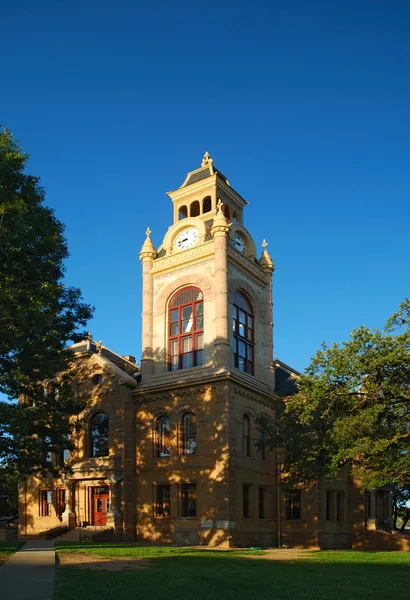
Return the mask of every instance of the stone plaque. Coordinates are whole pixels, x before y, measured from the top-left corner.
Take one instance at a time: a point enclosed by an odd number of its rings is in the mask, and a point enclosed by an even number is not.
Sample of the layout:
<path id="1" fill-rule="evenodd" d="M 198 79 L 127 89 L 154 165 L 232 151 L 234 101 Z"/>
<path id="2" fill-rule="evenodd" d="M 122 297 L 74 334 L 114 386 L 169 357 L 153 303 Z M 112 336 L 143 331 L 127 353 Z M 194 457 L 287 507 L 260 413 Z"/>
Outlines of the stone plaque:
<path id="1" fill-rule="evenodd" d="M 223 521 L 217 521 L 216 525 L 218 529 L 219 528 L 235 528 L 236 524 L 236 522 L 231 520 L 230 521 L 226 520 L 221 520 Z"/>
<path id="2" fill-rule="evenodd" d="M 201 528 L 213 528 L 213 520 L 204 520 L 202 521 L 201 522 Z"/>

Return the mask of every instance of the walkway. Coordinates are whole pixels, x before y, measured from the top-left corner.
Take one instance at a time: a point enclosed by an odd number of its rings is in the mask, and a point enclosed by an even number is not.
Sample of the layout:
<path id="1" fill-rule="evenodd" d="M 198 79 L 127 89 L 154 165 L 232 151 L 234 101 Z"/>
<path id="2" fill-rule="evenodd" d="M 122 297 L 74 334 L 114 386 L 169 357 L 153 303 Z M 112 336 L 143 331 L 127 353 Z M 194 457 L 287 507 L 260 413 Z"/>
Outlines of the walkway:
<path id="1" fill-rule="evenodd" d="M 55 563 L 54 541 L 33 541 L 28 542 L 5 563 L 0 568 L 0 596 L 1 600 L 52 600 L 54 587 Z"/>

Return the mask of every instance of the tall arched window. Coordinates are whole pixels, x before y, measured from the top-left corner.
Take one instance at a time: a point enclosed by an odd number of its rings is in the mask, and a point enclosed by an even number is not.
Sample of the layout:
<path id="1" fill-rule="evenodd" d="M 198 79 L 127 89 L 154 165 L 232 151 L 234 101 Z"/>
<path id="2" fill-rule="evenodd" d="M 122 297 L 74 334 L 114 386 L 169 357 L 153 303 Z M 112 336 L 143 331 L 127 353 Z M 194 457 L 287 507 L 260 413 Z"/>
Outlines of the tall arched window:
<path id="1" fill-rule="evenodd" d="M 253 312 L 249 302 L 241 292 L 235 292 L 233 302 L 233 332 L 234 354 L 234 366 L 244 372 L 254 375 L 254 321 Z"/>
<path id="2" fill-rule="evenodd" d="M 190 208 L 190 217 L 196 217 L 200 215 L 200 205 L 199 201 L 195 201 L 191 203 Z"/>
<path id="3" fill-rule="evenodd" d="M 91 418 L 89 424 L 89 441 L 90 457 L 104 457 L 109 455 L 109 420 L 108 415 L 102 412 L 97 412 Z"/>
<path id="4" fill-rule="evenodd" d="M 196 453 L 196 418 L 194 414 L 190 412 L 183 414 L 182 419 L 181 427 L 182 431 L 182 454 L 187 455 L 191 455 Z"/>
<path id="5" fill-rule="evenodd" d="M 171 451 L 170 438 L 170 421 L 169 417 L 165 415 L 161 415 L 155 419 L 154 428 L 154 452 L 157 457 L 166 457 L 170 456 Z"/>
<path id="6" fill-rule="evenodd" d="M 208 196 L 204 198 L 202 202 L 202 211 L 203 213 L 207 213 L 211 211 L 212 205 L 211 197 L 209 196 Z"/>
<path id="7" fill-rule="evenodd" d="M 250 425 L 250 419 L 249 415 L 244 415 L 243 420 L 243 454 L 246 458 L 251 456 L 251 448 Z"/>
<path id="8" fill-rule="evenodd" d="M 176 294 L 172 299 L 169 306 L 169 370 L 176 370 L 203 365 L 203 293 L 197 288 L 191 287 L 187 287 Z"/>
<path id="9" fill-rule="evenodd" d="M 184 205 L 179 208 L 178 215 L 178 219 L 181 220 L 185 218 L 187 218 L 188 215 L 187 206 Z"/>

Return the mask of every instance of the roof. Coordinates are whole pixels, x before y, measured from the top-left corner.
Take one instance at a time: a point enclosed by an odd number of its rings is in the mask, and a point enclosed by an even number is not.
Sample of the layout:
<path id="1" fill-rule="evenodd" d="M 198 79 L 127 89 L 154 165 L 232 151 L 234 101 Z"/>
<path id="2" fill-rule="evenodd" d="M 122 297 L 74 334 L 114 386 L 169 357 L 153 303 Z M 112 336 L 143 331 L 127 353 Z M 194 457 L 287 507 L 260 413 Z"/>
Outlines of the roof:
<path id="1" fill-rule="evenodd" d="M 105 357 L 126 372 L 135 374 L 135 372 L 139 371 L 139 367 L 129 360 L 106 347 L 100 342 L 99 343 L 91 339 L 85 339 L 71 346 L 71 348 L 76 355 L 84 354 L 85 355 L 100 354 L 100 356 Z"/>
<path id="2" fill-rule="evenodd" d="M 189 173 L 188 174 L 186 179 L 180 188 L 186 187 L 197 182 L 205 179 L 215 174 L 224 181 L 224 183 L 230 186 L 228 179 L 219 171 L 214 164 L 210 162 L 207 165 Z"/>
<path id="3" fill-rule="evenodd" d="M 275 371 L 275 391 L 278 395 L 283 396 L 289 396 L 294 395 L 299 392 L 297 387 L 296 382 L 299 378 L 301 374 L 297 371 L 279 360 L 275 360 L 273 364 Z"/>

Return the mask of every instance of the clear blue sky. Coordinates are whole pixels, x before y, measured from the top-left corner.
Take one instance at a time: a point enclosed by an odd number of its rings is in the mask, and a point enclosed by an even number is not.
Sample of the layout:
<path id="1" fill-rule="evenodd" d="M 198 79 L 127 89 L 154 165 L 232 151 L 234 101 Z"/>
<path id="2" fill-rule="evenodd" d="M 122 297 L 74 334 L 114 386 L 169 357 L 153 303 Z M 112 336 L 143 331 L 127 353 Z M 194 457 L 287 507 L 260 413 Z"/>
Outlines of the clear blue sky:
<path id="1" fill-rule="evenodd" d="M 65 0 L 22 0 L 2 3 L 0 103 L 0 121 L 12 131 L 31 156 L 29 171 L 40 176 L 47 193 L 47 203 L 65 224 L 71 257 L 67 264 L 67 283 L 81 287 L 85 300 L 97 308 L 89 328 L 95 338 L 122 354 L 131 353 L 140 358 L 141 273 L 138 255 L 147 225 L 152 228 L 154 244 L 159 245 L 172 217 L 170 200 L 164 193 L 181 185 L 187 172 L 198 167 L 204 152 L 208 150 L 233 187 L 250 202 L 245 211 L 245 223 L 259 247 L 265 237 L 277 269 L 274 275 L 275 352 L 278 358 L 302 371 L 322 341 L 345 341 L 352 328 L 364 324 L 379 328 L 409 292 L 410 93 L 410 2 L 403 0 L 339 0 L 164 2 Z"/>

